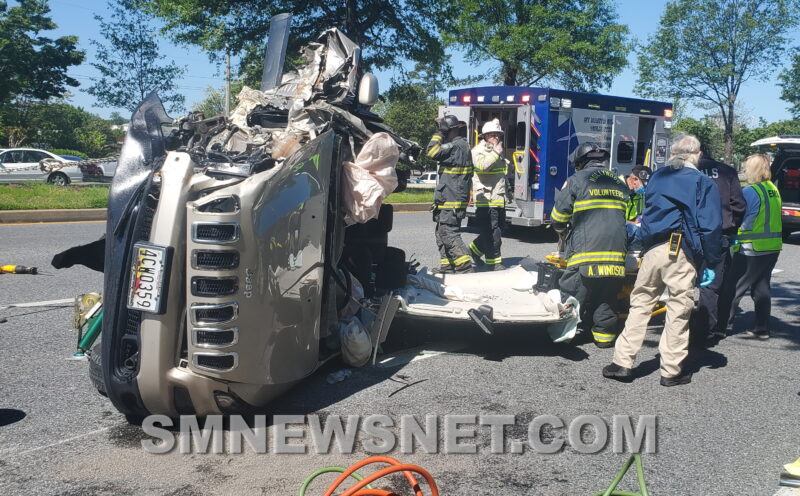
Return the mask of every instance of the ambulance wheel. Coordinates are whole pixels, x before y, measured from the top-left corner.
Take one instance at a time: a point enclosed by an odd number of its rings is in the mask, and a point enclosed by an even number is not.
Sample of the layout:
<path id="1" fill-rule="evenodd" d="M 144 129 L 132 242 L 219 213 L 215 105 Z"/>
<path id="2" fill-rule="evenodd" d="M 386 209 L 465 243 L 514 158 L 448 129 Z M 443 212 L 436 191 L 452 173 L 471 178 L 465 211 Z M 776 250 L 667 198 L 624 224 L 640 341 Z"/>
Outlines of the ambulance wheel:
<path id="1" fill-rule="evenodd" d="M 91 382 L 100 395 L 107 396 L 102 368 L 101 343 L 96 343 L 92 348 L 88 356 L 89 368 L 89 377 Z"/>
<path id="2" fill-rule="evenodd" d="M 793 231 L 789 230 L 784 230 L 782 233 L 782 237 L 783 241 L 789 241 L 793 233 Z"/>

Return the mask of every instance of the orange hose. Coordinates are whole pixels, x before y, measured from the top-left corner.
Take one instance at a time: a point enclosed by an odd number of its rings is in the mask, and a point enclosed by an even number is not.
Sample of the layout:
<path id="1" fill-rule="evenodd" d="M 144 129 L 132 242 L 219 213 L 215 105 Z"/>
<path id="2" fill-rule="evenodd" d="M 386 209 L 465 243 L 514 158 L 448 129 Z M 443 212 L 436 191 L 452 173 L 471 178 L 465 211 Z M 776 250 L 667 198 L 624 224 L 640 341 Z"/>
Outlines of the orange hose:
<path id="1" fill-rule="evenodd" d="M 352 465 L 336 479 L 322 496 L 332 496 L 333 492 L 355 471 L 364 466 L 374 463 L 386 463 L 395 466 L 402 465 L 399 461 L 393 458 L 384 456 L 373 456 L 364 459 Z M 417 480 L 411 471 L 403 471 L 403 473 L 415 492 L 415 496 L 423 496 Z"/>
<path id="2" fill-rule="evenodd" d="M 362 489 L 356 492 L 353 496 L 398 496 L 397 494 L 391 491 L 379 489 L 373 489 Z"/>
<path id="3" fill-rule="evenodd" d="M 394 465 L 378 471 L 364 478 L 342 494 L 341 496 L 355 496 L 358 490 L 375 481 L 389 474 L 401 471 L 417 472 L 425 478 L 431 490 L 432 496 L 439 496 L 438 489 L 430 473 L 415 465 L 400 464 L 402 465 Z"/>

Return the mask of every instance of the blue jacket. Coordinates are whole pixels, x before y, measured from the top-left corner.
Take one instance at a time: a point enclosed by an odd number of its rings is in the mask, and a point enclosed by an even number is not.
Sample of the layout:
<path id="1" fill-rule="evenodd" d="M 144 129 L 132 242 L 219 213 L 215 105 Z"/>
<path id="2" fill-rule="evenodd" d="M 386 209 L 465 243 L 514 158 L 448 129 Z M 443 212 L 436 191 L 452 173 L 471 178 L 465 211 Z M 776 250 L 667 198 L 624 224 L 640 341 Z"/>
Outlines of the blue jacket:
<path id="1" fill-rule="evenodd" d="M 704 260 L 707 267 L 714 267 L 720 261 L 721 249 L 722 218 L 720 194 L 716 184 L 704 174 L 693 168 L 687 166 L 677 170 L 670 167 L 662 167 L 654 172 L 647 185 L 641 227 L 636 233 L 637 241 L 641 242 L 643 253 L 653 247 L 667 242 L 672 231 L 683 231 L 682 249 L 697 268 L 701 267 Z"/>

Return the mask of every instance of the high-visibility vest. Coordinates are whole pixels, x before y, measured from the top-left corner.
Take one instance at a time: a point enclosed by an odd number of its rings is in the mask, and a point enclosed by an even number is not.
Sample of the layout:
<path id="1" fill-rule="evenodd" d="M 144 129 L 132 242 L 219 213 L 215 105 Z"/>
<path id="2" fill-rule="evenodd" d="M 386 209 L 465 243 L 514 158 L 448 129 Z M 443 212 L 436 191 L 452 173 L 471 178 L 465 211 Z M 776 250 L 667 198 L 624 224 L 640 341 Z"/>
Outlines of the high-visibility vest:
<path id="1" fill-rule="evenodd" d="M 781 213 L 782 201 L 778 190 L 771 181 L 766 181 L 752 185 L 760 200 L 760 207 L 754 222 L 752 230 L 744 231 L 740 229 L 737 238 L 740 243 L 751 243 L 753 251 L 760 252 L 782 250 L 782 226 Z"/>

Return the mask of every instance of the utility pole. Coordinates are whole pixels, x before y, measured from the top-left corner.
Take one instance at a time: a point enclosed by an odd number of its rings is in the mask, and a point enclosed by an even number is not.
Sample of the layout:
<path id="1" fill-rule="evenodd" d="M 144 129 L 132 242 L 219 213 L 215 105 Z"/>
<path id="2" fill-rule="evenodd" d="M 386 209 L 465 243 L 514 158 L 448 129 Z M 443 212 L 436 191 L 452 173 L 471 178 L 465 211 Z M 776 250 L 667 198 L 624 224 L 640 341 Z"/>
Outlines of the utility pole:
<path id="1" fill-rule="evenodd" d="M 224 107 L 225 109 L 225 118 L 230 116 L 230 90 L 231 77 L 230 56 L 230 52 L 229 47 L 227 41 L 225 45 L 226 53 L 226 74 L 225 97 Z"/>

